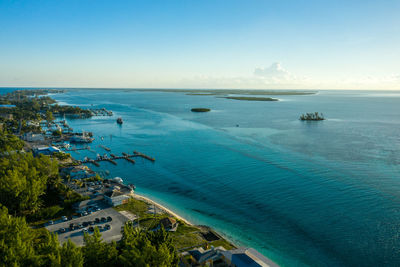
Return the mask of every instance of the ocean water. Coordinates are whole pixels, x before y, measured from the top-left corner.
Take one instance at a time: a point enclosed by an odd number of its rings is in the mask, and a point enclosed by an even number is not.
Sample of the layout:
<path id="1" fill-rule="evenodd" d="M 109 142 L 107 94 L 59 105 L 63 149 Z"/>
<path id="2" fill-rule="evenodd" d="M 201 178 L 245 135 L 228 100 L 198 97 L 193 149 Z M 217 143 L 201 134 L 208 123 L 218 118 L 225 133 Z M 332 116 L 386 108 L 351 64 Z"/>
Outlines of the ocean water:
<path id="1" fill-rule="evenodd" d="M 52 95 L 62 104 L 72 104 L 84 107 L 103 107 L 114 111 L 114 117 L 94 117 L 90 119 L 69 119 L 68 123 L 76 130 L 92 131 L 96 139 L 90 147 L 97 152 L 83 151 L 72 154 L 77 158 L 107 153 L 99 145 L 109 146 L 114 154 L 136 150 L 157 158 L 155 163 L 137 159 L 136 165 L 120 160 L 117 167 L 105 161 L 100 168 L 89 166 L 96 170 L 108 170 L 111 177 L 120 176 L 128 183 L 135 183 L 138 193 L 151 197 L 195 223 L 209 225 L 237 244 L 253 247 L 282 266 L 400 266 L 400 93 L 393 92 L 341 91 L 320 91 L 317 95 L 297 96 L 279 96 L 280 102 L 260 102 L 229 100 L 210 96 L 190 96 L 183 93 L 145 92 L 126 90 L 102 90 L 72 89 L 63 94 Z M 322 111 L 328 119 L 320 122 L 302 122 L 298 120 L 300 113 Z M 192 107 L 207 107 L 213 110 L 207 113 L 191 113 Z M 121 127 L 115 122 L 120 115 L 125 123 Z"/>

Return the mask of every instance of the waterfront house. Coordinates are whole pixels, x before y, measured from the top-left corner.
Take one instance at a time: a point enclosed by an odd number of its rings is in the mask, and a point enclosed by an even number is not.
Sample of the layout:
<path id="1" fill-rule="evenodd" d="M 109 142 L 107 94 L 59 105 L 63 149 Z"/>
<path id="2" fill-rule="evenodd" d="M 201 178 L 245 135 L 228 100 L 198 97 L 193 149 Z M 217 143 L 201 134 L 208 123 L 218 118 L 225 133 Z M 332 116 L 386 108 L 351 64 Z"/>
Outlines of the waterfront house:
<path id="1" fill-rule="evenodd" d="M 22 137 L 23 140 L 30 142 L 35 142 L 44 141 L 44 136 L 41 134 L 37 134 L 30 132 L 29 133 L 25 133 Z"/>
<path id="2" fill-rule="evenodd" d="M 167 217 L 160 220 L 160 225 L 162 225 L 166 231 L 176 231 L 178 224 L 175 219 L 171 217 Z"/>
<path id="3" fill-rule="evenodd" d="M 230 266 L 235 267 L 279 267 L 274 262 L 264 256 L 254 249 L 252 248 L 246 248 L 243 247 L 227 251 L 220 251 L 223 256 L 223 260 Z"/>
<path id="4" fill-rule="evenodd" d="M 36 156 L 40 154 L 47 155 L 51 155 L 57 152 L 61 152 L 61 150 L 56 147 L 52 146 L 44 146 L 42 147 L 38 147 L 33 150 L 34 155 Z"/>
<path id="5" fill-rule="evenodd" d="M 116 206 L 127 203 L 128 201 L 132 196 L 130 193 L 128 193 L 121 191 L 117 189 L 112 189 L 114 190 L 110 190 L 104 193 L 104 200 L 109 204 L 113 206 Z"/>
<path id="6" fill-rule="evenodd" d="M 64 168 L 63 168 L 61 172 L 64 176 L 67 175 L 69 175 L 71 179 L 81 179 L 88 178 L 92 176 L 94 176 L 94 172 L 88 167 L 84 165 L 81 165 L 72 167 Z"/>
<path id="7" fill-rule="evenodd" d="M 220 246 L 215 248 L 213 246 L 211 249 L 205 250 L 202 247 L 193 249 L 187 252 L 190 256 L 191 261 L 190 266 L 222 266 L 229 266 L 227 263 L 222 260 L 223 254 L 222 256 L 222 251 L 227 251 L 222 247 Z"/>
<path id="8" fill-rule="evenodd" d="M 4 113 L 0 113 L 0 118 L 3 118 L 5 120 L 13 120 L 13 115 L 12 114 Z"/>

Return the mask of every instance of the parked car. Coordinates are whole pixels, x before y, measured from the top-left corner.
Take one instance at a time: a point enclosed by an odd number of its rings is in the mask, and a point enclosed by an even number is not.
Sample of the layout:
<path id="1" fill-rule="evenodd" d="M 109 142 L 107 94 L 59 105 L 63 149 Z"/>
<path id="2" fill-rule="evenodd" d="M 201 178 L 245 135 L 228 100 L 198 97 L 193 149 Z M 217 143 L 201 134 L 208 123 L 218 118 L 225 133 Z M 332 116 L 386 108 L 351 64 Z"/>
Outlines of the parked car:
<path id="1" fill-rule="evenodd" d="M 69 226 L 70 230 L 73 230 L 74 228 L 74 223 L 71 223 Z"/>
<path id="2" fill-rule="evenodd" d="M 111 222 L 112 221 L 112 217 L 110 216 L 108 216 L 107 219 L 108 222 Z"/>
<path id="3" fill-rule="evenodd" d="M 67 216 L 63 216 L 60 218 L 64 221 L 68 221 L 68 220 Z"/>
<path id="4" fill-rule="evenodd" d="M 83 228 L 83 226 L 80 222 L 78 225 L 78 228 Z"/>
<path id="5" fill-rule="evenodd" d="M 60 228 L 59 231 L 61 233 L 65 233 L 66 231 L 66 229 L 64 228 Z"/>
<path id="6" fill-rule="evenodd" d="M 94 225 L 96 223 L 93 221 L 89 221 L 89 225 Z"/>
<path id="7" fill-rule="evenodd" d="M 100 219 L 99 218 L 95 218 L 95 223 L 100 223 Z"/>
<path id="8" fill-rule="evenodd" d="M 89 229 L 90 232 L 93 232 L 94 231 L 94 227 L 90 226 Z"/>
<path id="9" fill-rule="evenodd" d="M 105 225 L 105 230 L 110 230 L 111 228 L 112 227 L 108 224 Z"/>
<path id="10" fill-rule="evenodd" d="M 83 228 L 82 231 L 84 233 L 88 233 L 88 229 L 87 228 Z"/>
<path id="11" fill-rule="evenodd" d="M 101 222 L 106 222 L 108 220 L 104 217 L 102 217 L 101 220 Z"/>
<path id="12" fill-rule="evenodd" d="M 81 224 L 85 227 L 89 225 L 89 223 L 88 222 L 84 222 Z"/>
<path id="13" fill-rule="evenodd" d="M 53 222 L 55 221 L 52 220 L 48 221 L 49 226 L 50 225 L 53 225 L 55 223 Z"/>
<path id="14" fill-rule="evenodd" d="M 100 211 L 101 209 L 99 207 L 95 207 L 95 211 Z"/>
<path id="15" fill-rule="evenodd" d="M 97 226 L 100 232 L 101 231 L 103 230 L 103 226 L 99 225 L 100 226 Z"/>
<path id="16" fill-rule="evenodd" d="M 89 214 L 85 211 L 82 212 L 83 216 L 87 216 Z"/>

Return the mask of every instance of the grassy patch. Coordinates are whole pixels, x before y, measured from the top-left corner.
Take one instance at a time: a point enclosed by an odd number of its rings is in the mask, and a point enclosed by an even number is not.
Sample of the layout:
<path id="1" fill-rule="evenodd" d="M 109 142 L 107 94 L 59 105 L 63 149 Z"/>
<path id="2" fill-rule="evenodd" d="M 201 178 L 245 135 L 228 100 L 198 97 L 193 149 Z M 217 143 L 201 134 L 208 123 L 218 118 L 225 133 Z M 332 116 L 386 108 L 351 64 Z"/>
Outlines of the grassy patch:
<path id="1" fill-rule="evenodd" d="M 177 249 L 181 249 L 194 246 L 201 245 L 205 243 L 205 240 L 197 233 L 190 233 L 182 234 L 184 235 L 174 232 L 170 232 L 173 239 L 173 242 L 176 248 Z"/>
<path id="2" fill-rule="evenodd" d="M 215 247 L 221 246 L 228 250 L 234 249 L 235 247 L 230 243 L 228 241 L 224 239 L 219 239 L 221 240 L 217 240 L 209 243 L 211 245 Z"/>
<path id="3" fill-rule="evenodd" d="M 142 218 L 147 217 L 147 212 L 149 208 L 149 206 L 146 202 L 132 198 L 128 201 L 129 202 L 116 207 L 114 208 L 118 211 L 127 211 L 132 212 L 132 213 L 137 215 Z"/>

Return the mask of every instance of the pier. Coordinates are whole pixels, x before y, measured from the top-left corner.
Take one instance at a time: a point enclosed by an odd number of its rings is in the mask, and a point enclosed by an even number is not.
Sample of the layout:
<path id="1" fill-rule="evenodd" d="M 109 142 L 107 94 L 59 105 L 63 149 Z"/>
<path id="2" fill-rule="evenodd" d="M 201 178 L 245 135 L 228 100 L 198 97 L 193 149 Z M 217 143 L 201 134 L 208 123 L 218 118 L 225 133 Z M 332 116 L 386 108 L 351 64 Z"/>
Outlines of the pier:
<path id="1" fill-rule="evenodd" d="M 150 161 L 155 162 L 155 158 L 153 158 L 142 153 L 135 151 L 134 150 L 134 155 L 138 157 L 141 157 Z"/>
<path id="2" fill-rule="evenodd" d="M 92 116 L 112 116 L 113 114 L 113 112 L 108 110 L 104 108 L 102 108 L 96 109 L 92 108 L 88 110 L 90 111 Z"/>
<path id="3" fill-rule="evenodd" d="M 133 164 L 135 164 L 135 160 L 131 158 L 138 157 L 140 157 L 148 160 L 154 163 L 155 159 L 142 153 L 135 151 L 134 150 L 134 154 L 128 154 L 124 152 L 122 154 L 124 155 L 120 156 L 117 156 L 111 153 L 109 158 L 107 155 L 103 156 L 99 156 L 95 159 L 91 159 L 86 157 L 84 160 L 80 161 L 81 165 L 83 163 L 90 163 L 95 165 L 96 166 L 100 166 L 98 162 L 105 161 L 107 161 L 117 166 L 117 162 L 114 160 L 124 159 Z"/>
<path id="4" fill-rule="evenodd" d="M 65 149 L 66 151 L 70 151 L 85 150 L 89 150 L 90 152 L 90 146 L 85 146 L 87 147 L 76 148 L 78 147 L 66 148 Z"/>
<path id="5" fill-rule="evenodd" d="M 111 149 L 103 145 L 100 145 L 98 146 L 106 150 L 107 151 L 111 151 Z"/>

